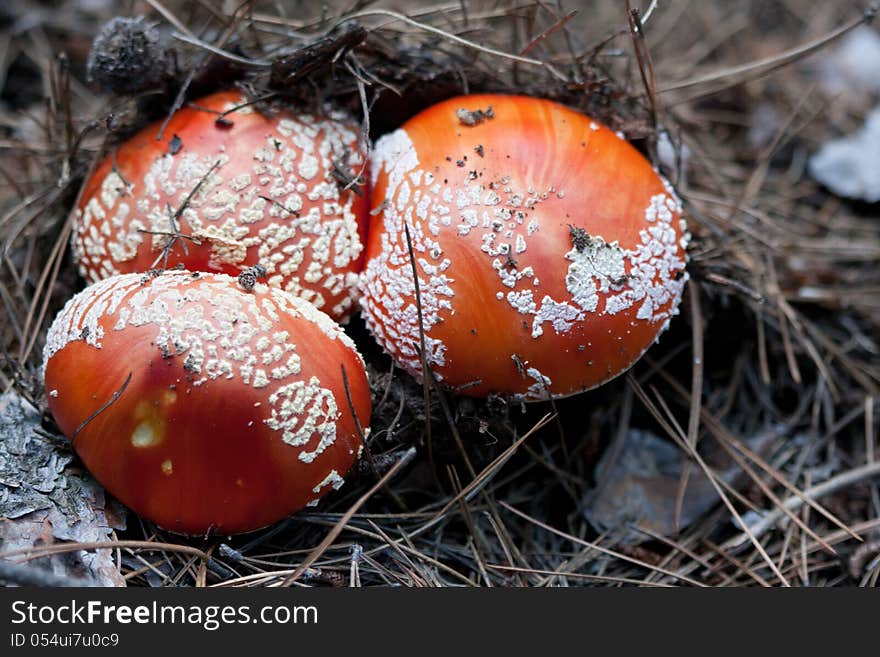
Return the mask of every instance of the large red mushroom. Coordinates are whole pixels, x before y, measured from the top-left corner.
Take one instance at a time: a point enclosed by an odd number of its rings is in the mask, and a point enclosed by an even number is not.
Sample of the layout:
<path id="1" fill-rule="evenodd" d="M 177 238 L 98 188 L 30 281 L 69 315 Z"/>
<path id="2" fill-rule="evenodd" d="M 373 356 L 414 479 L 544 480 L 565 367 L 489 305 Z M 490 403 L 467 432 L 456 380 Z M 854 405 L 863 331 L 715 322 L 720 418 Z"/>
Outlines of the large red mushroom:
<path id="1" fill-rule="evenodd" d="M 620 135 L 581 114 L 551 101 L 517 96 L 475 95 L 450 99 L 424 111 L 376 143 L 372 165 L 374 214 L 367 245 L 367 262 L 361 278 L 363 314 L 371 331 L 388 353 L 409 372 L 421 376 L 423 357 L 435 377 L 465 395 L 505 394 L 527 401 L 564 396 L 595 387 L 626 370 L 647 350 L 677 311 L 687 276 L 685 269 L 688 236 L 676 193 L 643 156 Z M 420 307 L 412 271 L 412 259 L 418 276 Z"/>
<path id="2" fill-rule="evenodd" d="M 45 381 L 50 411 L 88 468 L 107 489 L 129 507 L 163 527 L 183 534 L 234 533 L 261 528 L 315 501 L 339 485 L 361 451 L 361 428 L 370 425 L 370 394 L 363 363 L 353 344 L 336 323 L 310 304 L 279 289 L 260 283 L 247 292 L 230 276 L 177 271 L 160 274 L 118 275 L 90 286 L 70 300 L 51 325 L 44 354 Z"/>
<path id="3" fill-rule="evenodd" d="M 280 110 L 270 116 L 262 114 L 237 91 L 225 91 L 204 97 L 174 113 L 159 139 L 162 121 L 148 126 L 110 153 L 87 181 L 76 210 L 71 246 L 80 272 L 90 283 L 118 274 L 174 267 L 233 275 L 258 264 L 266 268 L 267 282 L 304 298 L 337 319 L 345 319 L 350 312 L 363 257 L 363 245 L 368 217 L 368 197 L 354 179 L 363 167 L 359 127 L 338 111 L 321 116 Z"/>

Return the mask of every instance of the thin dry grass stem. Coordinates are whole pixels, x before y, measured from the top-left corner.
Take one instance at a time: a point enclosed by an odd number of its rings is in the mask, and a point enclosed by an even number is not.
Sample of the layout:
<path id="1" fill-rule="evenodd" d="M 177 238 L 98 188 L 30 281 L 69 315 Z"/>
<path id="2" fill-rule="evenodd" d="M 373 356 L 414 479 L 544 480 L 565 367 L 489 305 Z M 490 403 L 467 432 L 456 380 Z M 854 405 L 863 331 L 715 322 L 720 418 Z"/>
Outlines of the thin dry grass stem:
<path id="1" fill-rule="evenodd" d="M 834 360 L 840 363 L 851 377 L 866 391 L 871 395 L 880 394 L 880 388 L 876 382 L 880 382 L 880 372 L 872 372 L 859 365 L 842 350 L 840 346 L 830 339 L 814 324 L 802 317 L 801 324 L 815 339 L 824 348 L 830 353 Z"/>
<path id="2" fill-rule="evenodd" d="M 471 478 L 476 477 L 476 471 L 473 466 L 457 426 L 444 391 L 438 386 L 432 370 L 423 368 L 424 378 L 430 381 L 435 390 L 435 395 L 439 403 L 452 435 L 453 439 Z M 420 318 L 420 326 L 424 326 L 423 325 Z M 423 327 L 421 330 L 423 341 Z M 421 345 L 424 346 L 424 340 Z M 419 315 L 421 318 L 421 311 Z"/>
<path id="3" fill-rule="evenodd" d="M 571 10 L 536 36 L 523 48 L 519 51 L 518 56 L 522 57 L 526 55 L 537 46 L 544 41 L 555 32 L 563 28 L 578 14 L 578 10 Z"/>
<path id="4" fill-rule="evenodd" d="M 700 412 L 704 422 L 712 435 L 725 451 L 736 450 L 753 462 L 780 485 L 799 498 L 828 520 L 845 531 L 850 532 L 851 537 L 857 540 L 862 540 L 857 534 L 852 532 L 846 525 L 823 507 L 809 498 L 793 484 L 781 473 L 758 454 L 746 446 L 742 441 L 735 438 L 716 417 L 705 408 L 701 408 Z M 683 401 L 688 398 L 684 387 L 663 373 L 661 373 L 666 382 Z M 755 483 L 761 487 L 765 486 L 756 473 L 746 464 L 740 461 L 738 457 L 731 453 L 731 457 L 741 464 L 741 468 Z M 772 497 L 773 501 L 778 503 L 778 498 Z"/>
<path id="5" fill-rule="evenodd" d="M 399 526 L 395 528 L 401 536 L 402 547 L 406 549 L 409 553 L 416 556 L 421 560 L 436 566 L 440 561 L 432 557 L 417 549 L 413 542 L 412 537 Z M 464 575 L 449 566 L 440 569 L 453 575 L 463 583 L 472 586 L 474 583 L 471 578 Z M 439 585 L 440 581 L 438 576 L 430 577 L 430 570 L 426 569 L 424 572 L 433 580 L 435 584 Z M 439 558 L 442 549 L 436 551 Z"/>
<path id="6" fill-rule="evenodd" d="M 830 512 L 810 498 L 793 484 L 788 481 L 783 474 L 774 468 L 740 441 L 735 439 L 719 425 L 715 424 L 714 418 L 711 420 L 715 425 L 713 435 L 726 446 L 738 450 L 755 463 L 779 484 L 797 497 L 829 521 L 836 525 L 849 534 L 855 540 L 863 540 L 859 535 Z"/>
<path id="7" fill-rule="evenodd" d="M 666 426 L 668 434 L 703 471 L 712 486 L 739 525 L 745 528 L 745 532 L 758 552 L 783 585 L 787 587 L 790 585 L 769 556 L 764 547 L 747 527 L 740 514 L 733 505 L 724 489 L 724 484 L 707 464 L 696 450 L 688 444 L 686 437 L 675 421 L 665 402 L 658 392 L 654 390 L 656 399 L 665 412 L 665 416 L 653 402 L 638 382 L 628 375 L 628 382 L 634 387 L 634 391 L 645 406 L 657 420 Z"/>
<path id="8" fill-rule="evenodd" d="M 703 326 L 703 315 L 701 310 L 699 284 L 695 280 L 689 284 L 689 305 L 691 317 L 692 335 L 692 369 L 690 399 L 690 410 L 687 433 L 687 439 L 692 448 L 696 448 L 699 436 L 700 422 L 700 410 L 702 406 L 702 393 L 704 374 L 704 349 Z"/>
<path id="9" fill-rule="evenodd" d="M 84 419 L 75 429 L 70 436 L 71 445 L 75 445 L 76 438 L 82 430 L 84 428 L 97 417 L 114 403 L 125 391 L 131 380 L 133 372 L 130 371 L 120 387 L 112 393 L 109 399 L 105 402 L 96 410 Z"/>
<path id="10" fill-rule="evenodd" d="M 682 581 L 697 587 L 705 587 L 706 585 L 691 578 L 653 565 L 628 556 L 622 553 L 603 547 L 554 528 L 502 501 L 498 503 L 508 511 L 533 525 L 574 543 L 591 549 L 611 557 L 628 562 L 645 569 L 659 572 L 676 580 Z"/>
<path id="11" fill-rule="evenodd" d="M 626 0 L 625 4 L 628 24 L 641 80 L 647 96 L 650 109 L 652 124 L 655 128 L 658 124 L 658 118 L 660 109 L 653 64 L 645 36 L 642 21 L 638 10 L 631 7 L 630 0 Z"/>
<path id="12" fill-rule="evenodd" d="M 592 495 L 597 496 L 605 490 L 610 480 L 610 474 L 618 460 L 630 430 L 630 424 L 632 413 L 633 392 L 631 386 L 624 389 L 615 436 L 608 448 L 607 464 L 601 473 L 597 473 L 597 482 Z"/>
<path id="13" fill-rule="evenodd" d="M 805 505 L 814 507 L 807 502 L 818 499 L 851 485 L 880 476 L 880 462 L 873 462 L 843 472 L 821 483 L 803 490 L 800 495 L 791 496 L 782 501 L 782 504 L 770 510 L 747 532 L 754 535 L 761 535 L 774 526 L 789 512 L 796 510 Z M 727 544 L 738 547 L 743 541 L 743 534 L 728 539 Z"/>
<path id="14" fill-rule="evenodd" d="M 467 542 L 467 544 L 473 555 L 483 581 L 486 587 L 491 588 L 494 586 L 486 568 L 486 564 L 476 548 L 475 543 L 470 537 Z"/>
<path id="15" fill-rule="evenodd" d="M 688 288 L 689 292 L 688 297 L 691 316 L 692 336 L 692 368 L 690 409 L 687 433 L 687 440 L 692 448 L 696 448 L 699 435 L 699 427 L 700 415 L 699 410 L 702 406 L 703 368 L 704 359 L 703 322 L 699 296 L 699 287 L 697 281 L 692 281 Z M 684 466 L 676 495 L 674 517 L 674 525 L 678 528 L 681 524 L 681 514 L 691 470 L 691 465 L 689 461 Z"/>
<path id="16" fill-rule="evenodd" d="M 851 20 L 842 26 L 818 38 L 775 55 L 740 65 L 729 67 L 707 74 L 668 84 L 660 89 L 660 94 L 715 82 L 722 82 L 723 86 L 714 86 L 708 93 L 714 94 L 727 87 L 766 75 L 806 57 L 833 42 L 859 26 L 872 21 L 877 12 L 876 5 L 871 5 L 862 15 Z"/>
<path id="17" fill-rule="evenodd" d="M 524 442 L 551 421 L 552 416 L 548 414 L 539 420 L 531 429 L 518 439 L 480 472 L 457 494 L 447 501 L 439 511 L 422 527 L 421 532 L 426 530 L 445 517 L 448 510 L 463 500 L 468 503 L 484 488 L 501 469 L 506 462 L 510 459 Z"/>
<path id="18" fill-rule="evenodd" d="M 233 19 L 219 37 L 216 45 L 203 44 L 198 37 L 185 27 L 175 16 L 156 0 L 148 0 L 161 14 L 190 40 L 196 42 L 204 52 L 198 61 L 192 63 L 191 67 L 180 86 L 177 94 L 156 136 L 157 141 L 162 139 L 168 124 L 175 112 L 183 106 L 186 94 L 200 69 L 207 64 L 212 56 L 222 53 L 229 58 L 234 56 L 222 50 L 222 48 L 234 34 L 240 15 L 236 14 Z"/>
<path id="19" fill-rule="evenodd" d="M 423 313 L 421 298 L 420 285 L 409 225 L 405 220 L 404 227 L 406 240 L 413 281 L 419 329 L 419 343 L 418 347 L 421 369 L 421 373 L 425 420 L 425 437 L 427 446 L 429 462 L 439 489 L 442 489 L 436 471 L 433 454 L 433 440 L 430 407 L 430 384 L 432 380 L 426 357 L 426 346 Z"/>
<path id="20" fill-rule="evenodd" d="M 345 16 L 344 20 L 350 20 L 372 16 L 385 16 L 404 23 L 423 31 L 436 35 L 472 50 L 515 62 L 519 64 L 524 64 L 544 69 L 559 81 L 566 82 L 568 78 L 548 62 L 517 55 L 481 45 L 425 23 L 419 22 L 401 13 L 382 9 L 372 9 Z"/>
<path id="21" fill-rule="evenodd" d="M 526 567 L 530 567 L 528 561 L 520 551 L 516 547 L 509 531 L 497 512 L 494 511 L 486 516 L 493 531 L 498 540 L 505 559 L 510 567 L 518 563 Z M 518 585 L 525 586 L 526 583 L 524 578 L 517 576 Z"/>
<path id="22" fill-rule="evenodd" d="M 362 446 L 367 456 L 370 467 L 375 476 L 377 472 L 375 465 L 367 440 L 366 434 L 353 402 L 348 376 L 344 364 L 340 364 L 340 368 L 343 381 L 344 390 L 348 407 L 355 421 L 356 430 Z"/>
<path id="23" fill-rule="evenodd" d="M 58 276 L 66 246 L 72 229 L 72 216 L 66 223 L 48 258 L 36 287 L 32 303 L 30 304 L 22 332 L 26 339 L 21 344 L 18 356 L 19 363 L 27 361 L 36 343 L 40 336 L 42 323 L 47 313 L 51 296 L 50 292 Z"/>
<path id="24" fill-rule="evenodd" d="M 205 42 L 193 36 L 175 33 L 171 36 L 184 43 L 198 47 L 211 53 L 212 54 L 230 61 L 254 67 L 271 67 L 272 61 L 242 57 L 229 52 Z"/>
<path id="25" fill-rule="evenodd" d="M 605 583 L 623 585 L 645 586 L 655 588 L 676 588 L 674 585 L 647 581 L 622 577 L 598 575 L 585 573 L 567 572 L 563 574 L 567 577 Z M 487 568 L 495 570 L 508 571 L 532 575 L 541 575 L 555 577 L 561 574 L 551 570 L 545 570 L 530 568 L 525 568 L 495 564 L 487 564 Z"/>
<path id="26" fill-rule="evenodd" d="M 780 569 L 784 569 L 789 551 L 795 539 L 795 530 L 796 526 L 794 523 L 790 523 L 786 529 L 782 546 L 779 552 L 777 563 Z M 792 548 L 792 559 L 794 558 Z"/>
<path id="27" fill-rule="evenodd" d="M 772 490 L 762 479 L 754 469 L 750 467 L 746 461 L 736 453 L 734 449 L 724 441 L 719 441 L 719 443 L 728 455 L 730 456 L 758 487 L 771 502 L 779 509 L 806 535 L 810 536 L 817 542 L 830 554 L 836 554 L 833 548 L 822 540 L 815 531 L 814 531 L 794 513 L 787 509 L 782 500 L 774 494 Z"/>
<path id="28" fill-rule="evenodd" d="M 671 562 L 675 559 L 676 555 L 684 555 L 691 559 L 695 565 L 701 566 L 708 571 L 712 572 L 716 575 L 721 576 L 721 571 L 713 564 L 693 550 L 681 542 L 675 541 L 652 530 L 646 527 L 635 525 L 632 529 L 666 545 L 674 549 L 663 562 Z M 659 576 L 656 572 L 648 576 L 650 577 Z"/>
<path id="29" fill-rule="evenodd" d="M 803 586 L 811 586 L 810 579 L 810 573 L 807 566 L 808 562 L 806 553 L 807 537 L 806 532 L 800 531 L 800 541 L 801 549 L 800 553 L 801 563 L 803 567 L 800 574 Z M 803 520 L 801 524 L 805 526 L 809 523 L 810 515 L 810 509 L 809 505 L 804 505 L 801 509 Z M 811 479 L 808 472 L 805 481 L 805 485 L 809 487 Z M 777 508 L 784 508 L 784 506 L 777 505 Z"/>
<path id="30" fill-rule="evenodd" d="M 420 573 L 419 579 L 426 583 L 430 582 L 430 578 L 424 573 L 422 568 L 415 564 L 407 553 L 404 548 L 408 547 L 409 549 L 417 552 L 411 545 L 407 545 L 402 548 L 399 544 L 399 542 L 392 539 L 372 520 L 368 520 L 368 523 L 375 533 L 382 537 L 386 545 L 398 554 L 410 567 L 412 571 Z M 419 553 L 421 557 L 425 556 Z"/>
<path id="31" fill-rule="evenodd" d="M 185 35 L 194 39 L 197 39 L 196 35 L 168 9 L 158 0 L 146 0 L 147 4 L 151 6 L 177 30 Z"/>
<path id="32" fill-rule="evenodd" d="M 282 584 L 287 587 L 297 580 L 308 567 L 313 564 L 333 542 L 338 535 L 344 530 L 348 522 L 371 496 L 391 480 L 398 471 L 412 460 L 415 455 L 415 448 L 410 448 L 382 477 L 382 478 L 357 500 L 340 519 L 317 547 L 307 556 L 290 576 Z"/>
<path id="33" fill-rule="evenodd" d="M 103 549 L 135 549 L 153 551 L 162 551 L 170 553 L 183 553 L 206 559 L 210 558 L 207 553 L 197 548 L 187 545 L 148 541 L 126 540 L 103 542 L 73 542 L 41 546 L 31 548 L 0 553 L 0 559 L 22 558 L 22 560 L 30 560 L 50 555 L 83 550 L 87 551 Z"/>
<path id="34" fill-rule="evenodd" d="M 745 184 L 737 202 L 731 209 L 730 218 L 732 219 L 734 214 L 744 208 L 752 206 L 768 176 L 771 158 L 776 151 L 785 143 L 798 134 L 799 129 L 791 129 L 793 124 L 815 89 L 815 84 L 812 89 L 808 90 L 790 111 L 786 119 L 776 131 L 773 137 L 758 157 L 752 172 Z M 816 110 L 814 116 L 818 115 L 821 110 Z M 805 127 L 805 122 L 801 127 Z"/>
<path id="35" fill-rule="evenodd" d="M 708 540 L 703 541 L 709 549 L 725 561 L 734 566 L 737 570 L 725 576 L 718 585 L 725 586 L 734 583 L 739 574 L 745 574 L 762 587 L 771 587 L 771 583 L 757 573 L 751 568 L 749 563 L 739 560 L 721 547 L 716 545 Z"/>
<path id="36" fill-rule="evenodd" d="M 43 320 L 48 310 L 48 306 L 51 295 L 48 291 L 53 288 L 59 272 L 63 257 L 73 226 L 73 216 L 68 216 L 60 232 L 53 245 L 34 290 L 32 298 L 21 333 L 24 338 L 20 343 L 18 358 L 19 364 L 27 361 L 39 336 Z M 91 175 L 100 160 L 97 154 L 91 161 L 86 175 Z M 82 188 L 78 193 L 74 204 L 78 204 L 83 193 Z M 37 310 L 39 300 L 42 302 Z"/>
<path id="37" fill-rule="evenodd" d="M 552 455 L 557 451 L 563 451 L 561 445 L 557 448 L 547 448 L 542 444 L 545 449 L 546 456 L 538 453 L 535 449 L 527 445 L 522 449 L 539 464 L 551 472 L 557 477 L 559 485 L 561 485 L 573 500 L 577 500 L 577 494 L 575 487 L 582 483 L 581 479 L 575 475 L 568 472 L 556 465 L 551 459 Z M 567 463 L 568 458 L 564 457 Z"/>
<path id="38" fill-rule="evenodd" d="M 449 566 L 443 562 L 412 547 L 409 542 L 414 533 L 407 535 L 398 527 L 397 531 L 402 534 L 400 539 L 389 539 L 386 535 L 385 539 L 380 535 L 370 530 L 354 525 L 349 525 L 345 530 L 361 536 L 368 537 L 382 541 L 380 546 L 364 552 L 365 556 L 369 554 L 377 554 L 387 549 L 388 545 L 387 539 L 394 543 L 395 546 L 411 555 L 421 559 L 448 574 L 461 583 L 471 586 L 474 583 L 464 575 Z"/>
<path id="39" fill-rule="evenodd" d="M 468 540 L 477 556 L 477 560 L 480 561 L 478 542 L 485 548 L 486 542 L 485 537 L 475 523 L 468 505 L 462 496 L 457 495 L 462 491 L 462 486 L 457 473 L 453 466 L 449 465 L 447 468 L 447 472 L 453 491 L 458 499 L 458 505 L 461 516 L 467 526 L 469 538 Z"/>

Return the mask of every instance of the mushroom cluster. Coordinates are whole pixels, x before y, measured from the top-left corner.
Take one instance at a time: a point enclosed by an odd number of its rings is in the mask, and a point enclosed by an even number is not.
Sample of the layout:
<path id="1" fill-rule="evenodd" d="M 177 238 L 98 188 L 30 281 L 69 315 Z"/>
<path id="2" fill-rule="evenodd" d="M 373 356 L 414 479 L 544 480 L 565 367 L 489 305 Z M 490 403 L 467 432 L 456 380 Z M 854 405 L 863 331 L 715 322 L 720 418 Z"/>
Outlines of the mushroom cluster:
<path id="1" fill-rule="evenodd" d="M 288 292 L 260 283 L 246 292 L 230 276 L 173 271 L 154 275 L 120 274 L 90 286 L 69 301 L 51 325 L 44 353 L 46 390 L 52 415 L 88 468 L 104 486 L 130 508 L 168 529 L 186 534 L 243 532 L 265 526 L 318 500 L 327 491 L 338 488 L 363 447 L 359 428 L 370 425 L 370 392 L 362 360 L 350 338 L 326 315 Z"/>
<path id="2" fill-rule="evenodd" d="M 366 263 L 361 279 L 361 308 L 369 329 L 388 353 L 411 374 L 421 376 L 423 360 L 436 378 L 466 395 L 504 394 L 528 401 L 569 395 L 595 387 L 629 368 L 655 340 L 677 310 L 685 283 L 687 232 L 675 191 L 623 137 L 581 114 L 549 101 L 518 96 L 475 95 L 446 100 L 424 111 L 376 143 L 372 160 L 374 219 L 368 236 Z"/>
<path id="3" fill-rule="evenodd" d="M 43 356 L 50 411 L 90 470 L 122 502 L 163 527 L 186 534 L 250 531 L 276 521 L 338 487 L 359 454 L 370 423 L 370 391 L 362 358 L 338 324 L 352 311 L 358 289 L 362 314 L 373 336 L 395 361 L 416 377 L 431 375 L 464 395 L 500 394 L 527 401 L 566 396 L 597 386 L 629 368 L 656 339 L 677 312 L 685 283 L 688 234 L 675 191 L 621 135 L 560 104 L 534 98 L 488 95 L 453 98 L 426 110 L 378 141 L 373 151 L 371 190 L 340 180 L 350 168 L 364 168 L 357 129 L 343 119 L 281 113 L 272 119 L 254 111 L 237 92 L 221 92 L 174 113 L 160 141 L 152 125 L 118 148 L 88 180 L 76 212 L 72 247 L 81 272 L 93 284 L 68 302 L 50 328 Z"/>
<path id="4" fill-rule="evenodd" d="M 360 130 L 349 118 L 335 111 L 325 116 L 280 111 L 270 117 L 259 112 L 237 91 L 224 91 L 202 98 L 174 113 L 164 128 L 161 122 L 148 126 L 110 153 L 86 183 L 76 210 L 72 239 L 73 253 L 81 274 L 91 283 L 118 274 L 173 267 L 234 275 L 257 264 L 265 268 L 268 283 L 302 297 L 338 320 L 346 319 L 352 309 L 368 216 L 368 198 L 350 178 L 364 167 Z"/>

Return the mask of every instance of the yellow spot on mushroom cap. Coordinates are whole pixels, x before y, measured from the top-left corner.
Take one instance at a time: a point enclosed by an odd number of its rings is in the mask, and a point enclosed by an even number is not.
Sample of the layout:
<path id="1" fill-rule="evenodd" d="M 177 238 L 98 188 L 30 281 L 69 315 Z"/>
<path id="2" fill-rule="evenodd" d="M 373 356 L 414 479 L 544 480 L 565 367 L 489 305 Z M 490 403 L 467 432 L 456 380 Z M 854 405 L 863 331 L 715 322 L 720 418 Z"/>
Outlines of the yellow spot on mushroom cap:
<path id="1" fill-rule="evenodd" d="M 149 404 L 146 400 L 142 400 L 137 406 L 135 410 L 135 417 L 140 420 L 132 432 L 131 437 L 131 443 L 134 447 L 141 448 L 148 448 L 160 444 L 163 440 L 165 436 L 165 425 L 164 418 L 158 413 L 156 408 Z"/>
<path id="2" fill-rule="evenodd" d="M 163 473 L 170 476 L 173 472 L 173 465 L 171 459 L 165 459 L 161 464 L 161 468 Z"/>
<path id="3" fill-rule="evenodd" d="M 156 424 L 146 419 L 137 425 L 131 435 L 131 444 L 135 447 L 142 448 L 152 447 L 162 441 L 162 435 L 158 432 Z"/>

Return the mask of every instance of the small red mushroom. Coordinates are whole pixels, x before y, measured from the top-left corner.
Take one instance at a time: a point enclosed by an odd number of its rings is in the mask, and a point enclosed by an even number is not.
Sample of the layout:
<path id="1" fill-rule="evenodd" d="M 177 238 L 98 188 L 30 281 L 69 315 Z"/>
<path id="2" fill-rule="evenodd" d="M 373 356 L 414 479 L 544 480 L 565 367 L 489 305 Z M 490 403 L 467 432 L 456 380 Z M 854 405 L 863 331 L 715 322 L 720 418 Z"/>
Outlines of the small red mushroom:
<path id="1" fill-rule="evenodd" d="M 628 369 L 658 337 L 678 308 L 687 275 L 685 270 L 688 235 L 675 191 L 637 150 L 620 136 L 586 116 L 546 100 L 516 96 L 476 95 L 451 99 L 427 109 L 376 143 L 372 161 L 374 220 L 369 232 L 365 269 L 361 276 L 363 314 L 373 335 L 397 362 L 418 377 L 421 371 L 419 314 L 405 229 L 409 228 L 419 285 L 426 362 L 437 378 L 464 394 L 480 396 L 495 392 L 526 400 L 565 396 L 595 387 Z"/>
<path id="2" fill-rule="evenodd" d="M 363 363 L 353 343 L 333 320 L 310 304 L 279 289 L 259 283 L 246 292 L 228 275 L 175 271 L 154 275 L 116 275 L 89 287 L 70 300 L 50 327 L 44 354 L 45 382 L 51 413 L 93 475 L 124 504 L 163 527 L 182 534 L 235 533 L 261 528 L 298 510 L 343 484 L 343 478 L 360 453 L 361 443 L 357 422 L 367 428 L 370 417 L 370 393 Z M 349 406 L 343 369 L 351 398 Z"/>
<path id="3" fill-rule="evenodd" d="M 368 218 L 368 201 L 360 187 L 348 180 L 362 169 L 358 127 L 340 113 L 318 116 L 283 111 L 269 117 L 258 112 L 238 91 L 224 91 L 202 98 L 174 113 L 159 140 L 161 122 L 150 125 L 114 150 L 87 181 L 77 207 L 72 238 L 73 253 L 81 274 L 91 283 L 114 275 L 182 265 L 185 269 L 233 274 L 258 264 L 266 268 L 268 282 L 308 300 L 338 320 L 348 317 L 363 259 L 363 246 Z"/>

